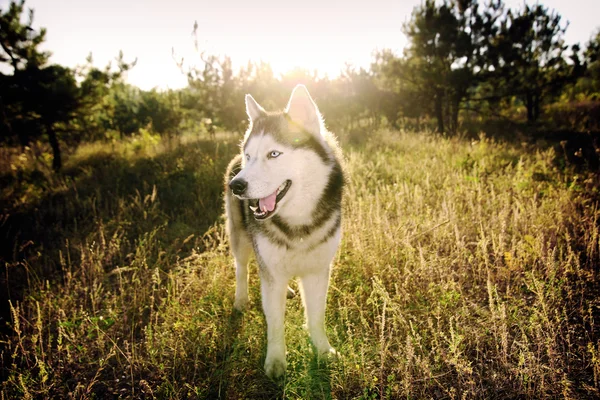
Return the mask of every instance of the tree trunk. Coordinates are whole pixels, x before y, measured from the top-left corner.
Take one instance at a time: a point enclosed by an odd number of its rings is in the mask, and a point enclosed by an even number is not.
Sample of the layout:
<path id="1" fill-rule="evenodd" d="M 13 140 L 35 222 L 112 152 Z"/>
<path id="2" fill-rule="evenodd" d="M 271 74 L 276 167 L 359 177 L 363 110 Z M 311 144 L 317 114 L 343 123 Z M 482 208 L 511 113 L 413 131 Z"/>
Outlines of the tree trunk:
<path id="1" fill-rule="evenodd" d="M 525 103 L 527 111 L 527 120 L 528 122 L 532 122 L 536 119 L 534 119 L 534 115 L 533 96 L 531 92 L 527 92 L 526 94 Z"/>
<path id="2" fill-rule="evenodd" d="M 437 121 L 438 127 L 437 129 L 439 133 L 443 134 L 444 132 L 444 121 L 443 110 L 442 97 L 440 92 L 439 90 L 436 94 L 435 99 L 435 113 Z"/>
<path id="3" fill-rule="evenodd" d="M 53 168 L 56 173 L 62 168 L 61 152 L 59 142 L 57 138 L 56 133 L 51 124 L 46 124 L 46 130 L 49 138 L 49 142 L 53 151 Z"/>
<path id="4" fill-rule="evenodd" d="M 451 105 L 450 126 L 451 133 L 455 135 L 458 130 L 458 122 L 459 110 L 460 100 L 461 96 L 457 94 L 453 98 L 452 104 Z"/>
<path id="5" fill-rule="evenodd" d="M 527 110 L 527 121 L 531 123 L 537 121 L 540 115 L 540 97 L 539 93 L 528 92 L 525 99 L 525 103 Z"/>
<path id="6" fill-rule="evenodd" d="M 533 99 L 533 120 L 536 121 L 537 121 L 540 115 L 540 97 L 539 93 L 536 93 Z"/>

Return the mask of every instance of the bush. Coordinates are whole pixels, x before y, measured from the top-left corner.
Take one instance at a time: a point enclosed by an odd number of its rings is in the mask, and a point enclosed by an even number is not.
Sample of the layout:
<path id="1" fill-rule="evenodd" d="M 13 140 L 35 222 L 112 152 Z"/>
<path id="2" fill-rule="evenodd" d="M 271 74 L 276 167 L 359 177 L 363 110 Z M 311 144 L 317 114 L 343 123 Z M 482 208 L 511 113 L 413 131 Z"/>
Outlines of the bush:
<path id="1" fill-rule="evenodd" d="M 546 115 L 549 121 L 558 128 L 561 128 L 580 131 L 591 130 L 600 130 L 600 100 L 585 99 L 577 101 L 561 102 L 548 105 L 545 110 Z"/>

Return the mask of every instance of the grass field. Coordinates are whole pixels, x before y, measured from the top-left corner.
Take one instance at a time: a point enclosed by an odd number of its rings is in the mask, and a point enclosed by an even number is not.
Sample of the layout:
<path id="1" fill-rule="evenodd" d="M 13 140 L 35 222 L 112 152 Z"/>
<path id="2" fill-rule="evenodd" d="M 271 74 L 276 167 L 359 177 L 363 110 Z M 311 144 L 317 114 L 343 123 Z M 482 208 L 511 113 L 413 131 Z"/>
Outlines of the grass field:
<path id="1" fill-rule="evenodd" d="M 213 142 L 192 138 L 166 143 L 149 136 L 118 144 L 91 144 L 80 147 L 68 160 L 63 175 L 54 176 L 30 154 L 17 156 L 6 150 L 0 175 L 2 210 L 0 229 L 5 264 L 2 291 L 10 312 L 2 342 L 4 382 L 0 386 L 2 400 L 16 398 L 219 398 L 236 399 L 287 398 L 297 399 L 546 398 L 597 398 L 600 394 L 600 318 L 598 181 L 592 173 L 577 172 L 552 149 L 540 150 L 528 145 L 441 138 L 433 135 L 380 132 L 365 137 L 360 144 L 344 145 L 348 183 L 344 201 L 343 240 L 334 264 L 327 311 L 328 336 L 343 358 L 327 363 L 315 357 L 303 325 L 302 301 L 297 297 L 287 302 L 286 329 L 288 370 L 284 382 L 271 382 L 262 371 L 267 342 L 255 261 L 251 267 L 250 308 L 242 315 L 233 312 L 234 269 L 222 223 L 222 173 L 237 150 L 237 138 L 223 134 Z"/>

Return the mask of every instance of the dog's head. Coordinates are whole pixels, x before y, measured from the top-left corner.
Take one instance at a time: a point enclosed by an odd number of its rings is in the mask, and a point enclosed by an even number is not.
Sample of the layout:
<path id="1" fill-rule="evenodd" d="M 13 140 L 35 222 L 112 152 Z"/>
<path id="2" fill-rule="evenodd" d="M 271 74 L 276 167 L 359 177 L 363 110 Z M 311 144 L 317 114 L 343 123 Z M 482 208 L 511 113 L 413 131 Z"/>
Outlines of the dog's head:
<path id="1" fill-rule="evenodd" d="M 325 131 L 319 111 L 304 85 L 299 85 L 293 90 L 287 106 L 283 112 L 267 112 L 257 103 L 251 95 L 246 95 L 246 110 L 250 120 L 250 124 L 242 143 L 242 169 L 229 183 L 231 190 L 238 198 L 251 200 L 251 207 L 257 220 L 268 219 L 284 208 L 302 207 L 302 202 L 310 201 L 309 197 L 319 196 L 327 182 L 327 167 L 333 158 L 332 151 L 324 137 Z"/>

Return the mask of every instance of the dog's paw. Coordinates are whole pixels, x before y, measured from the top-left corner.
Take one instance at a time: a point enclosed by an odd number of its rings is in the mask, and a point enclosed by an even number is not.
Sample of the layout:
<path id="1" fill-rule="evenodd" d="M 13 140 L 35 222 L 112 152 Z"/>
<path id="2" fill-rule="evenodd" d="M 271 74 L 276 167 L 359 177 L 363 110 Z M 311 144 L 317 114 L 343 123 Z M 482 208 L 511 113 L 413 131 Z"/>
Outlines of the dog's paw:
<path id="1" fill-rule="evenodd" d="M 246 310 L 248 306 L 249 300 L 247 297 L 245 298 L 236 298 L 234 302 L 234 309 L 240 312 L 242 312 Z"/>
<path id="2" fill-rule="evenodd" d="M 320 358 L 323 358 L 327 360 L 337 360 L 341 358 L 341 354 L 336 350 L 332 347 L 329 347 L 329 348 L 323 351 L 319 351 L 318 354 Z"/>
<path id="3" fill-rule="evenodd" d="M 266 359 L 264 369 L 265 367 L 265 372 L 268 377 L 272 379 L 278 379 L 282 378 L 285 374 L 286 370 L 286 363 L 285 359 L 277 358 Z"/>

